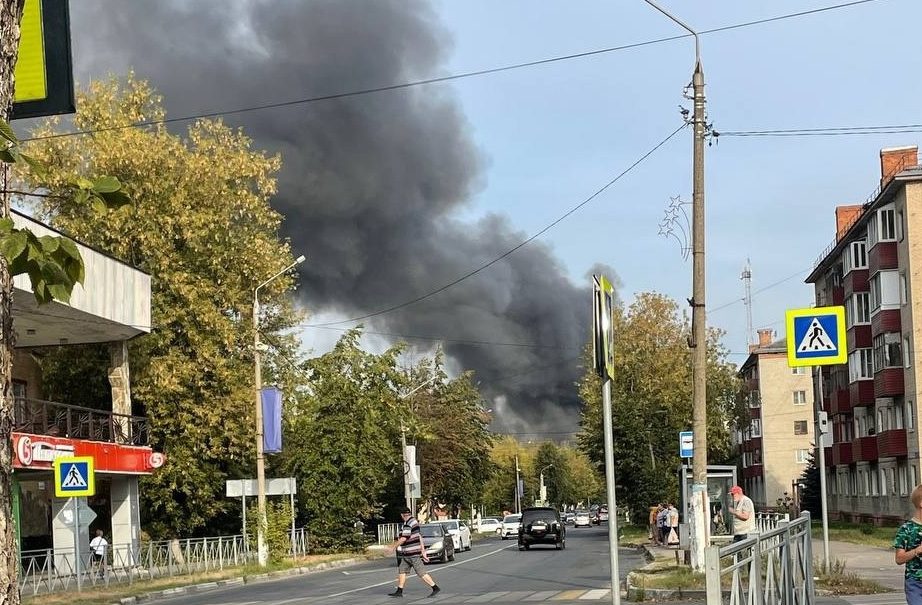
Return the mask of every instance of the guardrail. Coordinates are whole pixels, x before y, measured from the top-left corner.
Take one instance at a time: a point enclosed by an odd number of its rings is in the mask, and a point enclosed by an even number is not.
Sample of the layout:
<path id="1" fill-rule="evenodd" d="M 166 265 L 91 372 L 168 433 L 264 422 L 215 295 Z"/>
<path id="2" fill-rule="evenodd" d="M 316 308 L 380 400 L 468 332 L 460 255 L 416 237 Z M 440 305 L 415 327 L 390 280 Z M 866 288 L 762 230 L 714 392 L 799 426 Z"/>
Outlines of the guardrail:
<path id="1" fill-rule="evenodd" d="M 779 521 L 776 528 L 750 537 L 745 540 L 720 547 L 710 546 L 705 550 L 707 604 L 716 605 L 726 601 L 733 605 L 815 605 L 815 596 L 809 512 L 805 512 L 794 521 Z"/>
<path id="2" fill-rule="evenodd" d="M 82 552 L 78 563 L 73 549 L 50 549 L 23 551 L 20 556 L 19 588 L 21 593 L 34 595 L 80 589 L 85 586 L 107 586 L 113 583 L 125 583 L 129 584 L 146 579 L 184 575 L 224 569 L 256 560 L 257 552 L 250 548 L 242 535 L 148 542 L 136 547 L 129 544 L 110 545 L 104 565 L 94 561 L 89 553 Z M 294 557 L 308 555 L 309 540 L 306 528 L 300 528 L 288 533 L 288 556 Z"/>
<path id="3" fill-rule="evenodd" d="M 15 398 L 13 408 L 13 430 L 29 433 L 132 445 L 147 445 L 149 441 L 149 428 L 147 418 L 113 413 L 109 411 L 101 410 L 37 399 Z"/>
<path id="4" fill-rule="evenodd" d="M 788 513 L 768 512 L 756 512 L 756 528 L 759 533 L 763 533 L 777 528 L 781 522 L 790 522 L 790 516 Z"/>

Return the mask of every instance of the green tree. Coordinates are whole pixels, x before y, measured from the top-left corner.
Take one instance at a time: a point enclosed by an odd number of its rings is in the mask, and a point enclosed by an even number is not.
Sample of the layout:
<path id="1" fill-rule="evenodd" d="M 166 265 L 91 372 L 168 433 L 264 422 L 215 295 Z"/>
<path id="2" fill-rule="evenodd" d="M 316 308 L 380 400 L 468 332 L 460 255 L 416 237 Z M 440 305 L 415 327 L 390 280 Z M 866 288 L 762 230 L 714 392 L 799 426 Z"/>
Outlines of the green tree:
<path id="1" fill-rule="evenodd" d="M 615 377 L 612 383 L 614 454 L 619 506 L 628 506 L 638 522 L 644 522 L 648 505 L 654 502 L 677 499 L 678 432 L 691 427 L 691 355 L 687 343 L 690 328 L 687 316 L 680 312 L 676 302 L 657 293 L 641 293 L 629 307 L 617 306 L 613 319 L 615 338 Z M 720 332 L 712 329 L 709 334 L 707 399 L 708 415 L 708 458 L 710 463 L 721 463 L 731 456 L 730 426 L 734 415 L 739 387 L 735 366 L 727 361 L 727 351 L 719 344 Z M 603 462 L 603 445 L 601 421 L 601 383 L 591 367 L 591 358 L 588 349 L 585 357 L 587 369 L 579 384 L 579 391 L 585 406 L 581 422 L 580 447 L 601 470 Z"/>
<path id="2" fill-rule="evenodd" d="M 352 527 L 355 520 L 378 515 L 382 508 L 381 496 L 395 477 L 402 477 L 403 468 L 400 449 L 400 415 L 406 411 L 405 403 L 397 398 L 406 378 L 397 363 L 402 347 L 396 346 L 377 356 L 366 352 L 359 347 L 360 329 L 354 329 L 344 335 L 329 353 L 305 362 L 304 367 L 311 380 L 296 396 L 296 404 L 287 409 L 284 429 L 285 447 L 277 462 L 279 468 L 298 479 L 298 515 L 308 526 L 312 550 L 323 551 L 341 548 L 360 548 L 362 544 Z"/>
<path id="3" fill-rule="evenodd" d="M 808 458 L 808 463 L 799 479 L 799 483 L 803 486 L 800 491 L 799 498 L 799 503 L 800 509 L 809 511 L 812 517 L 816 519 L 821 518 L 821 495 L 820 474 L 819 469 L 816 463 L 816 448 L 810 450 Z"/>
<path id="4" fill-rule="evenodd" d="M 521 477 L 524 481 L 528 474 L 525 470 L 533 467 L 533 461 L 537 451 L 537 445 L 519 443 L 514 437 L 508 436 L 494 440 L 490 454 L 493 470 L 491 476 L 484 484 L 481 501 L 489 513 L 499 513 L 505 510 L 515 510 L 515 461 L 518 456 L 519 466 L 522 470 Z M 525 481 L 525 494 L 522 500 L 523 506 L 537 496 L 529 481 Z"/>
<path id="5" fill-rule="evenodd" d="M 566 459 L 558 447 L 553 442 L 544 442 L 539 446 L 533 462 L 532 475 L 540 487 L 540 478 L 543 472 L 545 487 L 548 501 L 551 505 L 558 506 L 572 502 L 572 485 L 570 473 L 566 463 Z M 540 489 L 536 498 L 541 498 Z"/>
<path id="6" fill-rule="evenodd" d="M 97 132 L 92 136 L 37 139 L 27 150 L 48 169 L 40 183 L 27 173 L 19 175 L 25 189 L 42 191 L 36 209 L 55 226 L 155 276 L 152 286 L 152 333 L 130 342 L 134 407 L 149 418 L 152 445 L 168 454 L 168 463 L 142 482 L 142 511 L 148 530 L 155 536 L 187 535 L 203 529 L 231 505 L 223 496 L 225 478 L 252 476 L 254 430 L 251 309 L 254 287 L 292 261 L 290 250 L 277 234 L 282 217 L 269 206 L 281 160 L 254 149 L 245 134 L 213 120 L 196 120 L 182 136 L 172 134 L 163 126 L 127 127 L 138 122 L 164 118 L 161 102 L 148 85 L 129 76 L 121 85 L 116 79 L 91 84 L 87 92 L 79 95 L 74 124 L 79 129 Z M 66 194 L 66 186 L 85 170 L 117 176 L 136 203 L 118 212 L 104 214 Z M 298 318 L 284 292 L 293 285 L 290 277 L 282 277 L 260 293 L 263 312 L 261 327 L 268 341 L 275 332 L 295 324 Z M 43 138 L 55 133 L 56 120 L 47 121 L 32 134 Z M 67 367 L 66 360 L 80 353 L 63 350 L 57 368 Z M 51 371 L 53 381 L 62 378 Z"/>
<path id="7" fill-rule="evenodd" d="M 417 457 L 421 467 L 423 496 L 431 507 L 435 505 L 448 506 L 456 515 L 463 506 L 477 501 L 493 471 L 493 464 L 489 457 L 493 437 L 487 428 L 489 419 L 481 406 L 482 399 L 472 379 L 472 373 L 466 372 L 452 380 L 448 380 L 442 365 L 442 357 L 439 353 L 432 362 L 421 363 L 408 382 L 409 386 L 434 378 L 432 389 L 418 391 L 407 402 L 411 409 L 408 438 L 418 444 Z"/>

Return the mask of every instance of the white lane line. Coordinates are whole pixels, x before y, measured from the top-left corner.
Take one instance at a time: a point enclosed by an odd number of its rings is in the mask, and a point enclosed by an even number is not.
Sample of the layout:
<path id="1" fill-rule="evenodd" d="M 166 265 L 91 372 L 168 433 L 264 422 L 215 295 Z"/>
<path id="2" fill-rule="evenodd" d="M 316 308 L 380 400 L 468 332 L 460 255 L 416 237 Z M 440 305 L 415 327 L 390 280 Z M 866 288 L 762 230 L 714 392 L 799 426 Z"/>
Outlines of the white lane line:
<path id="1" fill-rule="evenodd" d="M 394 584 L 394 578 L 389 580 L 362 587 L 328 595 L 316 596 L 306 596 L 278 601 L 273 601 L 271 605 L 285 605 L 289 603 L 302 602 L 331 599 L 383 586 Z M 511 547 L 505 547 L 476 556 L 446 565 L 440 565 L 438 570 L 433 569 L 432 572 L 440 572 L 461 565 L 500 553 L 504 551 L 511 550 Z"/>
<path id="2" fill-rule="evenodd" d="M 579 598 L 579 600 L 599 600 L 606 597 L 610 594 L 610 589 L 593 589 L 588 591 Z"/>

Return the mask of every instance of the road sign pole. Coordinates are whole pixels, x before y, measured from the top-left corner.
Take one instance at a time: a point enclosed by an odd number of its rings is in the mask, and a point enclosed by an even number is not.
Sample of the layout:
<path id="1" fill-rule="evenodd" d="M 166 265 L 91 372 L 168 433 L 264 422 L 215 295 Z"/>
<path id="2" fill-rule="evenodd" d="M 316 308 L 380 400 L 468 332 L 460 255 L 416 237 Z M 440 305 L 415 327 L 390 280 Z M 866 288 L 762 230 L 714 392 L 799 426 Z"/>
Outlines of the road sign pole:
<path id="1" fill-rule="evenodd" d="M 76 582 L 78 592 L 82 591 L 82 565 L 80 547 L 80 522 L 79 515 L 78 498 L 73 497 L 70 499 L 73 509 L 74 521 L 73 525 L 74 529 L 74 542 L 75 564 Z"/>
<path id="2" fill-rule="evenodd" d="M 614 469 L 612 417 L 611 390 L 611 379 L 605 379 L 602 387 L 603 411 L 603 423 L 606 490 L 609 507 L 608 525 L 609 529 L 609 552 L 611 575 L 611 589 L 612 605 L 620 605 L 620 574 L 618 556 L 618 535 L 617 512 L 616 489 Z"/>
<path id="3" fill-rule="evenodd" d="M 813 366 L 818 375 L 817 383 L 818 383 L 817 395 L 815 399 L 815 437 L 817 444 L 818 465 L 820 477 L 821 512 L 823 533 L 824 559 L 824 568 L 828 570 L 830 558 L 829 547 L 828 520 L 826 473 L 824 439 L 820 427 L 820 412 L 824 409 L 823 376 L 821 366 Z"/>

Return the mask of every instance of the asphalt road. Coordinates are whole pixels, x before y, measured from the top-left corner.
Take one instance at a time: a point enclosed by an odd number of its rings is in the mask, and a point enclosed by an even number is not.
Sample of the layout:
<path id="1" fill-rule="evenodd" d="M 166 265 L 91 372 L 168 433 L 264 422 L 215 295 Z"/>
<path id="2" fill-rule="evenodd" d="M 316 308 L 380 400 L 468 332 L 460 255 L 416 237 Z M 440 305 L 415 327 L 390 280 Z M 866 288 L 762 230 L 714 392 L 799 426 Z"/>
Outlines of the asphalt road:
<path id="1" fill-rule="evenodd" d="M 457 553 L 455 562 L 427 566 L 442 591 L 436 598 L 428 599 L 429 589 L 410 572 L 402 600 L 386 596 L 395 587 L 396 569 L 395 559 L 376 560 L 342 570 L 333 570 L 175 597 L 161 602 L 173 605 L 312 605 L 405 603 L 409 602 L 470 603 L 572 603 L 611 602 L 608 551 L 608 533 L 606 528 L 571 529 L 567 534 L 567 548 L 559 552 L 552 547 L 535 546 L 529 551 L 519 552 L 514 540 L 503 541 L 493 537 L 476 542 L 471 552 Z M 632 549 L 621 549 L 619 563 L 622 580 L 629 570 L 641 564 L 641 556 Z"/>

